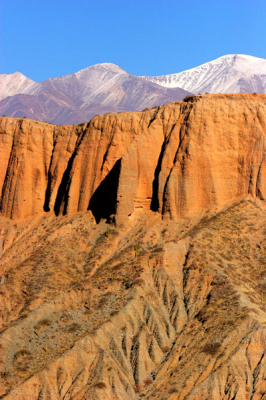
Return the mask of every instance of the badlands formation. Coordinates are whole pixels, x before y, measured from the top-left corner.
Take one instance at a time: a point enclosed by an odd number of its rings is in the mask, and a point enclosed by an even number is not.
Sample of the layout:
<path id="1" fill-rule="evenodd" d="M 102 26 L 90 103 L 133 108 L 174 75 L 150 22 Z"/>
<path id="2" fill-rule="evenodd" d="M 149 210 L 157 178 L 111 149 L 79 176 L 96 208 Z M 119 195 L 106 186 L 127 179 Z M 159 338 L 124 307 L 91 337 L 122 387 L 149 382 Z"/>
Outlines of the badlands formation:
<path id="1" fill-rule="evenodd" d="M 0 392 L 0 398 L 8 400 L 110 400 L 154 399 L 159 400 L 244 399 L 261 400 L 266 398 L 266 306 L 266 206 L 266 95 L 246 94 L 191 96 L 182 101 L 140 112 L 97 115 L 87 124 L 58 126 L 26 119 L 0 118 Z"/>

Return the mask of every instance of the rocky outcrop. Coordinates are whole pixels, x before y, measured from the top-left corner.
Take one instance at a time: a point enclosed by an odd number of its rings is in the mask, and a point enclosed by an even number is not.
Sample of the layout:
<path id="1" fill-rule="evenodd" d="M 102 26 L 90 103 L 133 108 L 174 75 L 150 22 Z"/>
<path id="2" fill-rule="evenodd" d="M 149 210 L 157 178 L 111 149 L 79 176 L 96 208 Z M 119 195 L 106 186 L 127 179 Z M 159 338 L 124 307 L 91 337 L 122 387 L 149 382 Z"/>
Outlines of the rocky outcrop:
<path id="1" fill-rule="evenodd" d="M 69 159 L 72 156 L 81 127 L 58 127 L 45 123 L 40 123 L 25 119 L 20 120 L 7 118 L 1 118 L 0 146 L 1 150 L 0 182 L 1 198 L 1 213 L 8 218 L 19 219 L 38 214 L 47 209 L 46 200 L 49 190 L 57 189 L 60 184 Z M 56 160 L 56 167 L 51 161 Z"/>
<path id="2" fill-rule="evenodd" d="M 25 119 L 0 118 L 0 142 L 1 164 L 0 174 L 1 204 L 1 214 L 8 218 L 18 219 L 53 210 L 56 214 L 92 210 L 97 220 L 117 213 L 117 220 L 122 222 L 137 209 L 157 211 L 172 218 L 195 214 L 211 208 L 220 209 L 224 204 L 249 194 L 264 200 L 266 195 L 265 164 L 266 96 L 261 95 L 208 95 L 191 97 L 187 100 L 142 112 L 113 114 L 94 117 L 89 123 L 70 126 L 56 126 Z"/>

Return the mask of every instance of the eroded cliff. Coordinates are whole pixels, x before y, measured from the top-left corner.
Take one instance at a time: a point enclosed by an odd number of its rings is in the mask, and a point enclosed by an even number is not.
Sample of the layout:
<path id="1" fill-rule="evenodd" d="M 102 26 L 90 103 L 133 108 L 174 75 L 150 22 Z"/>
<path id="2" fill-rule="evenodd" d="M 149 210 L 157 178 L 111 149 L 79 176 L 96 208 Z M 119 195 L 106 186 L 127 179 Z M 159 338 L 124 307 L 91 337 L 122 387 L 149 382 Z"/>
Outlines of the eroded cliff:
<path id="1" fill-rule="evenodd" d="M 66 214 L 91 209 L 98 220 L 117 213 L 117 220 L 123 221 L 137 209 L 158 211 L 173 218 L 197 213 L 210 208 L 221 208 L 224 204 L 247 194 L 265 199 L 265 161 L 266 99 L 265 95 L 207 95 L 192 97 L 186 101 L 174 103 L 143 112 L 111 114 L 94 117 L 89 123 L 78 126 L 56 126 L 25 119 L 1 118 L 0 123 L 0 152 L 1 156 L 0 187 L 2 191 L 0 206 L 2 216 L 14 219 L 23 218 L 51 210 L 57 214 L 62 213 Z"/>

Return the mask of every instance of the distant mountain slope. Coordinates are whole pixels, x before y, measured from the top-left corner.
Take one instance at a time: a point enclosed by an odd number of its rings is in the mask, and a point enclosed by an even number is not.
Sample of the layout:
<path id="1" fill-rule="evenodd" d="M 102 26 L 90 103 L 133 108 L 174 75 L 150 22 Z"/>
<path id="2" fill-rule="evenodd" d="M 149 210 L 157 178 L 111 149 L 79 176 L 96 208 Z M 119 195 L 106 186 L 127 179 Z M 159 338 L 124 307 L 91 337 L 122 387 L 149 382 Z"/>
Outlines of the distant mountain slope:
<path id="1" fill-rule="evenodd" d="M 12 117 L 27 117 L 57 124 L 74 124 L 90 120 L 94 115 L 110 112 L 137 111 L 180 100 L 192 93 L 266 93 L 266 60 L 250 56 L 249 55 L 227 55 L 189 70 L 173 74 L 154 77 L 144 76 L 140 77 L 132 75 L 116 65 L 109 63 L 97 64 L 81 70 L 76 73 L 50 79 L 37 83 L 17 72 L 10 75 L 0 75 L 0 115 L 5 114 Z"/>
<path id="2" fill-rule="evenodd" d="M 2 99 L 0 103 L 0 114 L 5 114 L 12 117 L 25 116 L 35 119 L 43 120 L 57 124 L 71 124 L 83 122 L 91 119 L 94 115 L 108 112 L 131 111 L 139 111 L 143 109 L 180 100 L 190 93 L 182 89 L 176 88 L 166 88 L 130 74 L 114 64 L 105 63 L 92 66 L 73 74 L 52 79 L 37 83 L 30 80 L 17 86 L 17 93 L 13 85 L 12 92 L 4 89 Z M 2 79 L 3 85 L 11 79 L 6 74 Z"/>
<path id="3" fill-rule="evenodd" d="M 266 60 L 250 56 L 237 54 L 235 55 L 227 55 L 194 68 L 178 73 L 154 77 L 146 76 L 142 78 L 147 81 L 156 83 L 164 87 L 172 88 L 179 87 L 194 93 L 203 93 L 207 92 L 212 93 L 266 93 Z"/>
<path id="4" fill-rule="evenodd" d="M 35 83 L 35 82 L 18 72 L 16 72 L 12 74 L 0 74 L 0 100 L 1 100 L 9 96 L 12 96 L 20 93 L 24 93 L 26 89 L 30 86 Z"/>
<path id="5" fill-rule="evenodd" d="M 42 93 L 37 95 L 19 94 L 8 97 L 0 102 L 0 114 L 3 114 L 14 117 L 25 117 L 32 119 L 49 122 L 52 121 L 56 124 L 62 124 L 62 121 L 65 121 L 65 124 L 74 124 L 80 121 L 85 121 L 88 119 L 86 114 L 81 110 L 77 109 L 69 99 L 66 101 L 51 94 Z"/>

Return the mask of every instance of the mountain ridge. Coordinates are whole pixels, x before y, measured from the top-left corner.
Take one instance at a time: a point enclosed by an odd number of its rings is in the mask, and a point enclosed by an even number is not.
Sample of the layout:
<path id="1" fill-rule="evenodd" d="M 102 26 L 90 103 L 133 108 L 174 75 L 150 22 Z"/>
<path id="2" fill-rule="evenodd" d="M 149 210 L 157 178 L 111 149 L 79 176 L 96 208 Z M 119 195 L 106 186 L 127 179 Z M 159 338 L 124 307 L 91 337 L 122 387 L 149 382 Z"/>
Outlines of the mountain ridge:
<path id="1" fill-rule="evenodd" d="M 143 79 L 154 82 L 165 87 L 180 87 L 196 94 L 200 92 L 204 93 L 207 91 L 211 93 L 239 93 L 244 87 L 246 92 L 253 93 L 253 92 L 266 93 L 266 60 L 251 56 L 239 54 L 229 54 L 196 67 L 177 73 L 153 77 L 143 76 Z M 261 76 L 263 77 L 262 82 L 258 82 L 259 78 L 252 81 L 252 77 Z M 245 87 L 245 80 L 249 84 Z M 242 79 L 244 82 L 238 82 Z"/>
<path id="2" fill-rule="evenodd" d="M 76 73 L 56 78 L 51 78 L 45 81 L 39 83 L 35 82 L 28 82 L 28 84 L 23 86 L 19 86 L 17 94 L 4 98 L 0 102 L 0 114 L 5 114 L 14 117 L 23 117 L 24 115 L 30 118 L 42 120 L 52 123 L 61 124 L 70 124 L 79 123 L 90 120 L 94 115 L 109 112 L 141 111 L 142 109 L 165 104 L 171 102 L 180 100 L 190 93 L 182 89 L 176 88 L 164 88 L 152 82 L 147 82 L 140 78 L 128 73 L 121 68 L 113 64 L 106 63 L 95 65 L 84 69 Z"/>
<path id="3" fill-rule="evenodd" d="M 75 73 L 55 78 L 50 78 L 41 82 L 35 82 L 19 73 L 8 75 L 0 75 L 0 113 L 15 117 L 25 116 L 58 124 L 67 124 L 80 123 L 90 119 L 96 114 L 100 114 L 108 112 L 136 111 L 180 100 L 192 93 L 266 93 L 266 60 L 250 56 L 238 54 L 224 56 L 191 69 L 178 73 L 153 77 L 132 75 L 113 63 L 102 63 L 87 67 Z"/>

